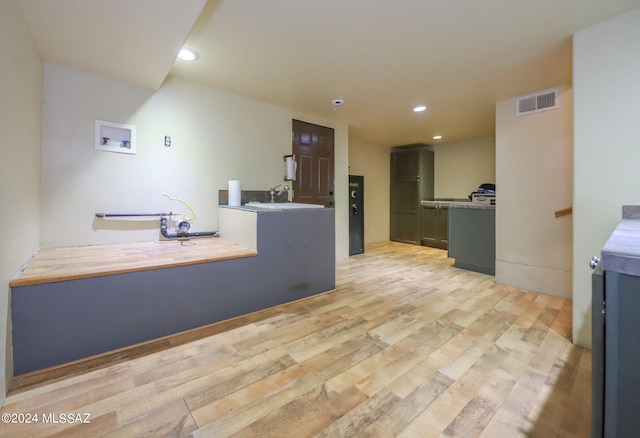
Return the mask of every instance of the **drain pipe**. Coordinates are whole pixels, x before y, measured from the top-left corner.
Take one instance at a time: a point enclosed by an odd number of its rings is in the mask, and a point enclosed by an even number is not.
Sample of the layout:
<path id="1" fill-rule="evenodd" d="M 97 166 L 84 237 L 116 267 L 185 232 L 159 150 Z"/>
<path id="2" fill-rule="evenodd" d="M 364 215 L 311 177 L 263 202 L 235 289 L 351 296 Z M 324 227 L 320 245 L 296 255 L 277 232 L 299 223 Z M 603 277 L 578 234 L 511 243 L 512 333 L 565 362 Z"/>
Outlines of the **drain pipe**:
<path id="1" fill-rule="evenodd" d="M 178 223 L 178 232 L 168 232 L 167 219 L 166 217 L 161 217 L 160 222 L 160 231 L 162 236 L 168 239 L 183 239 L 197 237 L 219 237 L 219 231 L 212 231 L 190 232 L 188 231 L 190 227 L 189 223 L 185 221 Z"/>
<path id="2" fill-rule="evenodd" d="M 127 213 L 123 214 L 119 213 L 108 213 L 98 212 L 94 215 L 99 218 L 118 217 L 157 217 L 170 216 L 175 215 L 171 212 L 167 213 Z"/>
<path id="3" fill-rule="evenodd" d="M 181 221 L 176 224 L 178 227 L 178 232 L 172 232 L 168 231 L 168 220 L 167 218 L 175 214 L 171 212 L 167 213 L 108 213 L 98 212 L 94 215 L 99 218 L 120 217 L 160 217 L 160 232 L 163 237 L 167 239 L 186 239 L 200 237 L 219 237 L 219 231 L 211 231 L 189 232 L 190 224 L 188 221 Z"/>

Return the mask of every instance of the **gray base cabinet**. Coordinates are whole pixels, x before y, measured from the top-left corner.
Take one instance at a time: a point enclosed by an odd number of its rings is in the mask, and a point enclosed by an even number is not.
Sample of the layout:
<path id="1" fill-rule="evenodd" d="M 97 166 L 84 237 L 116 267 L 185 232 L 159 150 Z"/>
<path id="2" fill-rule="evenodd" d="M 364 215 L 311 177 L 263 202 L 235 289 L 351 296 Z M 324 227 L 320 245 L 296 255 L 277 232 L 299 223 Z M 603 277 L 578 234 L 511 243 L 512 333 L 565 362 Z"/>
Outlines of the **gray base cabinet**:
<path id="1" fill-rule="evenodd" d="M 640 428 L 640 417 L 637 413 L 637 407 L 640 402 L 640 375 L 638 368 L 640 361 L 640 320 L 637 315 L 640 310 L 640 277 L 599 270 L 594 273 L 592 336 L 593 349 L 592 354 L 593 365 L 592 370 L 592 437 L 636 437 Z"/>
<path id="2" fill-rule="evenodd" d="M 475 205 L 461 206 L 450 204 L 449 211 L 449 229 L 448 256 L 455 259 L 454 266 L 460 268 L 488 274 L 495 275 L 495 206 L 479 206 Z"/>
<path id="3" fill-rule="evenodd" d="M 421 245 L 443 249 L 448 249 L 448 213 L 449 209 L 448 204 L 439 204 L 423 204 L 421 210 Z"/>
<path id="4" fill-rule="evenodd" d="M 628 218 L 634 219 L 621 222 L 603 248 L 601 262 L 592 277 L 592 400 L 591 437 L 637 437 L 640 430 L 640 416 L 637 409 L 640 404 L 640 248 L 640 208 L 635 219 L 631 214 Z"/>

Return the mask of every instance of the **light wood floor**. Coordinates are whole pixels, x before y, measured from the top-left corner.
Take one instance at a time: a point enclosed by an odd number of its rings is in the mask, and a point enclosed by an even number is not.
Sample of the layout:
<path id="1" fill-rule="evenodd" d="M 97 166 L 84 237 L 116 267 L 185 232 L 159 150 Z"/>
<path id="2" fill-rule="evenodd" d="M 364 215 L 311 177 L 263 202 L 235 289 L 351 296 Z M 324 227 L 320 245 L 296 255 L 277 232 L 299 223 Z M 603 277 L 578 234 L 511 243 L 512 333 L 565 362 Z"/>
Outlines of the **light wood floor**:
<path id="1" fill-rule="evenodd" d="M 589 435 L 591 352 L 571 344 L 571 302 L 495 283 L 491 276 L 455 269 L 443 250 L 387 242 L 369 246 L 366 253 L 337 264 L 337 291 L 254 314 L 239 320 L 190 333 L 189 342 L 105 364 L 80 364 L 66 379 L 53 372 L 49 383 L 23 383 L 9 393 L 1 413 L 38 414 L 38 424 L 0 424 L 0 436 L 121 437 L 437 437 L 585 437 Z M 70 412 L 72 420 L 84 420 L 87 413 L 90 423 L 51 423 L 51 419 Z M 43 424 L 43 413 L 49 423 Z"/>

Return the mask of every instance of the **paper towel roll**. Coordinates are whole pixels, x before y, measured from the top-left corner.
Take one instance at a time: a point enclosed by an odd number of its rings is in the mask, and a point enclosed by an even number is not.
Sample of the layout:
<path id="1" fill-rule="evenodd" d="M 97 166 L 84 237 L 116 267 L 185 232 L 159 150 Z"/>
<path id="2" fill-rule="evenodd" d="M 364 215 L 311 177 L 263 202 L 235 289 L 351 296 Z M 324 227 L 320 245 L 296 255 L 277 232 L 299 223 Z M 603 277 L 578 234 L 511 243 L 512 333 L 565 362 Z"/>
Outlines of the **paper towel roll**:
<path id="1" fill-rule="evenodd" d="M 286 172 L 285 180 L 295 180 L 296 178 L 296 170 L 297 164 L 295 161 L 293 156 L 286 156 Z"/>
<path id="2" fill-rule="evenodd" d="M 228 180 L 228 206 L 241 206 L 241 189 L 239 180 Z"/>

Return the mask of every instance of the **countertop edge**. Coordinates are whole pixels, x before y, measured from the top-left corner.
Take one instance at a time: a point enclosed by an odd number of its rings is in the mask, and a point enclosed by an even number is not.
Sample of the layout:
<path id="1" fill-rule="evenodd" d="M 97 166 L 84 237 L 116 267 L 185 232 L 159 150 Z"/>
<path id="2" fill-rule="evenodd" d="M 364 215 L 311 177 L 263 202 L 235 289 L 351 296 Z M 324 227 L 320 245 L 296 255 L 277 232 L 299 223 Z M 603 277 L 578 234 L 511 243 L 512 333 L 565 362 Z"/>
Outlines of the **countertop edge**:
<path id="1" fill-rule="evenodd" d="M 623 219 L 617 226 L 601 250 L 602 266 L 604 270 L 609 271 L 636 276 L 640 276 L 640 220 L 636 219 Z"/>
<path id="2" fill-rule="evenodd" d="M 490 210 L 495 210 L 495 205 L 491 205 L 469 202 L 453 202 L 449 203 L 449 208 L 460 208 L 469 209 Z"/>
<path id="3" fill-rule="evenodd" d="M 456 203 L 470 203 L 471 201 L 467 199 L 463 198 L 434 198 L 436 199 L 422 200 L 421 203 L 423 205 L 448 205 L 455 202 Z"/>
<path id="4" fill-rule="evenodd" d="M 218 208 L 231 209 L 252 212 L 256 213 L 283 212 L 307 211 L 311 210 L 324 211 L 333 209 L 332 207 L 314 208 L 313 207 L 307 208 L 302 207 L 294 208 L 262 208 L 249 205 L 233 206 L 223 205 L 219 205 Z"/>

